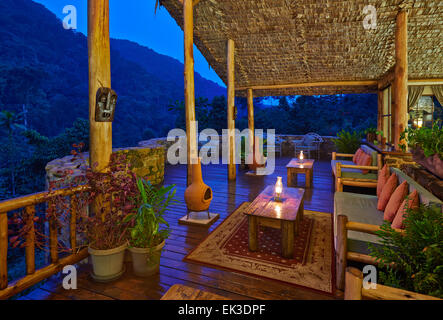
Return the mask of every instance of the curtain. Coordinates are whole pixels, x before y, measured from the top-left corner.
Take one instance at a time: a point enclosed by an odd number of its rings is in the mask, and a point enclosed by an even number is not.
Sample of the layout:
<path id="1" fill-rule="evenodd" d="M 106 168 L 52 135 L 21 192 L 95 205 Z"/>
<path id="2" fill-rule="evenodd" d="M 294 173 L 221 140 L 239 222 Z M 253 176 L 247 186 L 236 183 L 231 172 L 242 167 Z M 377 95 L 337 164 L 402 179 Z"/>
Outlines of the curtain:
<path id="1" fill-rule="evenodd" d="M 424 86 L 408 86 L 408 110 L 411 110 L 416 104 L 422 95 L 422 94 L 424 90 Z"/>
<path id="2" fill-rule="evenodd" d="M 435 86 L 431 86 L 433 93 L 441 105 L 443 105 L 443 85 L 433 85 Z"/>

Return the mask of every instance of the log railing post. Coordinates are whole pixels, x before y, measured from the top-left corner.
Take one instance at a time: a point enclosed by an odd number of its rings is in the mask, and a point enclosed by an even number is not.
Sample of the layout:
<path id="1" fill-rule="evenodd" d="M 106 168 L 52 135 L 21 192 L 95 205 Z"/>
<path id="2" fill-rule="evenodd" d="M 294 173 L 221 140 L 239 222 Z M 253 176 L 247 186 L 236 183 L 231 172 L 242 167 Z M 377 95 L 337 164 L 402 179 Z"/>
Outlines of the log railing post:
<path id="1" fill-rule="evenodd" d="M 228 141 L 229 147 L 228 172 L 228 180 L 236 180 L 235 148 L 235 122 L 234 118 L 235 98 L 235 78 L 234 71 L 235 73 L 234 60 L 234 41 L 230 38 L 227 43 L 227 110 Z"/>
<path id="2" fill-rule="evenodd" d="M 57 222 L 54 217 L 53 219 L 52 216 L 49 221 L 49 241 L 50 253 L 51 263 L 57 263 L 58 261 L 58 246 L 57 231 L 58 233 L 57 226 Z"/>
<path id="3" fill-rule="evenodd" d="M 345 272 L 347 264 L 347 232 L 346 225 L 348 221 L 347 216 L 343 215 L 339 215 L 337 218 L 337 227 L 336 250 L 336 259 L 337 287 L 340 291 L 344 289 L 345 281 Z"/>
<path id="4" fill-rule="evenodd" d="M 361 271 L 357 269 L 352 267 L 348 267 L 346 270 L 346 274 L 344 298 L 346 300 L 362 300 L 362 293 L 363 275 Z"/>
<path id="5" fill-rule="evenodd" d="M 35 273 L 35 231 L 34 224 L 35 210 L 35 206 L 29 206 L 25 208 L 26 224 L 26 245 L 25 249 L 26 269 L 26 273 L 29 275 Z"/>
<path id="6" fill-rule="evenodd" d="M 72 253 L 75 253 L 77 249 L 76 230 L 77 211 L 78 207 L 76 199 L 76 195 L 72 195 L 71 197 L 70 204 L 70 230 L 69 228 L 70 236 L 70 241 L 71 249 Z"/>
<path id="7" fill-rule="evenodd" d="M 393 116 L 394 124 L 394 130 L 393 143 L 396 150 L 400 150 L 399 145 L 405 143 L 400 140 L 400 135 L 407 127 L 408 94 L 408 40 L 407 27 L 408 23 L 407 12 L 403 10 L 398 13 L 396 20 L 395 39 L 395 57 L 396 61 L 395 68 L 395 74 L 393 87 L 394 101 L 394 118 Z"/>
<path id="8" fill-rule="evenodd" d="M 8 218 L 6 212 L 0 212 L 0 290 L 5 289 L 8 285 L 8 274 L 7 262 L 8 240 Z"/>

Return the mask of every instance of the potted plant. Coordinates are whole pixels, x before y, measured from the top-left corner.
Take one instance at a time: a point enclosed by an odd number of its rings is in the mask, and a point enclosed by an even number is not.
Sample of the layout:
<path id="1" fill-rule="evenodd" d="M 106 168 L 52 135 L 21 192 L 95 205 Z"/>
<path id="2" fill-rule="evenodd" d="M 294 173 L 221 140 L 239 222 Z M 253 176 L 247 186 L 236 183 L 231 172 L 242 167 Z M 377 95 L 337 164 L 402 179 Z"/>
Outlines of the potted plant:
<path id="1" fill-rule="evenodd" d="M 366 133 L 366 138 L 367 142 L 374 143 L 374 141 L 376 141 L 377 129 L 373 127 L 368 127 L 364 132 L 365 135 Z"/>
<path id="2" fill-rule="evenodd" d="M 406 290 L 438 297 L 443 299 L 443 247 L 442 243 L 443 227 L 443 220 L 442 209 L 440 205 L 422 205 L 416 209 L 407 209 L 404 217 L 403 224 L 405 228 L 403 234 L 392 229 L 389 222 L 385 222 L 376 233 L 381 238 L 381 245 L 369 244 L 370 255 L 376 259 L 381 269 L 379 276 L 381 284 Z"/>
<path id="3" fill-rule="evenodd" d="M 125 219 L 126 222 L 131 222 L 133 226 L 130 228 L 129 247 L 132 258 L 133 268 L 135 275 L 144 277 L 155 274 L 159 271 L 161 253 L 165 244 L 165 240 L 169 237 L 170 231 L 169 225 L 164 218 L 165 211 L 171 203 L 177 202 L 174 198 L 176 192 L 175 185 L 155 187 L 148 181 L 140 178 L 136 181 L 139 193 L 138 205 L 139 205 L 137 212 L 129 214 Z"/>
<path id="4" fill-rule="evenodd" d="M 441 126 L 441 122 L 435 122 L 432 128 L 423 127 L 415 129 L 409 128 L 402 132 L 400 139 L 405 141 L 410 148 L 414 161 L 420 164 L 441 179 L 443 179 L 443 127 Z M 400 148 L 405 152 L 407 147 L 403 144 L 399 144 Z"/>
<path id="5" fill-rule="evenodd" d="M 136 183 L 136 176 L 130 169 L 130 165 L 126 164 L 124 155 L 112 154 L 109 166 L 106 171 L 98 172 L 88 168 L 86 174 L 87 182 L 91 188 L 88 201 L 93 209 L 88 215 L 84 215 L 79 226 L 83 227 L 88 241 L 88 250 L 90 254 L 93 269 L 92 277 L 99 282 L 105 282 L 114 280 L 121 276 L 124 272 L 124 255 L 128 245 L 127 243 L 129 226 L 126 217 L 137 211 L 137 203 L 138 191 Z"/>

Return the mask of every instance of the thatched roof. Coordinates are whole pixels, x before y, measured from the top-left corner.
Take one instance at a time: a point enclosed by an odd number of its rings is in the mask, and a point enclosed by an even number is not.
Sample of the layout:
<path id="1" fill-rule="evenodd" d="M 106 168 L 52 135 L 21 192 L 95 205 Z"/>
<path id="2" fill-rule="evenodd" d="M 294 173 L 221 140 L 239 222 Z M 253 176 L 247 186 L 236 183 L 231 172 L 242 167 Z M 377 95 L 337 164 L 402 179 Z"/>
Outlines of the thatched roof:
<path id="1" fill-rule="evenodd" d="M 235 43 L 235 88 L 243 88 L 264 85 L 333 81 L 379 80 L 395 63 L 394 35 L 396 15 L 401 8 L 406 8 L 409 14 L 408 23 L 408 37 L 409 79 L 426 79 L 443 78 L 443 0 L 419 0 L 415 1 L 383 0 L 206 0 L 201 0 L 194 8 L 194 41 L 211 66 L 226 84 L 226 55 L 227 39 L 233 39 Z M 362 87 L 348 86 L 326 87 L 314 87 L 256 90 L 253 95 L 281 95 L 373 92 L 377 86 L 370 85 Z M 161 3 L 181 27 L 183 27 L 182 4 L 180 0 L 162 0 Z M 377 26 L 375 30 L 366 30 L 363 26 L 364 17 L 363 8 L 369 4 L 377 8 Z M 237 95 L 243 95 L 245 91 L 237 91 Z"/>

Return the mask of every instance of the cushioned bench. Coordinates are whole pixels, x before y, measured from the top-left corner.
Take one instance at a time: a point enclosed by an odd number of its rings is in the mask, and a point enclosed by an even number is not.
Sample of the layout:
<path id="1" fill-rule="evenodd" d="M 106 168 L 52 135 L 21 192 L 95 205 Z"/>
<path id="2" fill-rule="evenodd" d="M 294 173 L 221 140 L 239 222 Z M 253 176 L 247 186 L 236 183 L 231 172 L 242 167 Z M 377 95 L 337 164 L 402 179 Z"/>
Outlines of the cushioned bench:
<path id="1" fill-rule="evenodd" d="M 382 163 L 381 155 L 377 151 L 366 145 L 361 145 L 360 147 L 366 154 L 370 155 L 372 160 L 369 166 L 358 165 L 351 160 L 347 160 L 337 159 L 337 157 L 352 158 L 355 154 L 345 154 L 333 152 L 331 163 L 332 172 L 335 178 L 336 191 L 343 191 L 343 185 L 367 187 L 376 187 L 377 183 L 377 170 L 381 169 Z M 364 170 L 368 170 L 370 171 L 364 174 Z"/>
<path id="2" fill-rule="evenodd" d="M 379 238 L 374 234 L 384 222 L 384 212 L 377 210 L 378 196 L 344 192 L 335 192 L 334 199 L 334 244 L 336 252 L 337 289 L 343 290 L 344 286 L 344 277 L 348 259 L 368 264 L 377 264 L 372 257 L 368 256 L 369 251 L 368 242 L 376 245 L 381 245 Z M 398 185 L 406 181 L 409 189 L 408 194 L 416 190 L 421 204 L 435 204 L 443 206 L 443 202 L 400 170 L 396 168 L 390 168 L 391 174 L 395 173 L 398 179 Z M 404 230 L 396 229 L 399 233 Z"/>

